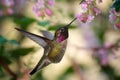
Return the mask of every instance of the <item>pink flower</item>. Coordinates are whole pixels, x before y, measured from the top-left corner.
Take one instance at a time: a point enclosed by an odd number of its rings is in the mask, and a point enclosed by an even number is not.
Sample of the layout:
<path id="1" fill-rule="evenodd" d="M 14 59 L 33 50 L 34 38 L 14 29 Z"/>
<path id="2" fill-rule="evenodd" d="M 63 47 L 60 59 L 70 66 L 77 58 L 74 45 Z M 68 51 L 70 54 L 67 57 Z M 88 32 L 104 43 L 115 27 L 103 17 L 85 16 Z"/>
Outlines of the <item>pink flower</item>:
<path id="1" fill-rule="evenodd" d="M 36 8 L 40 9 L 45 7 L 45 3 L 44 0 L 38 0 L 38 2 L 36 4 Z"/>
<path id="2" fill-rule="evenodd" d="M 89 14 L 88 16 L 87 14 L 87 23 L 89 23 L 94 20 L 94 16 Z"/>
<path id="3" fill-rule="evenodd" d="M 4 14 L 3 10 L 0 10 L 0 16 L 3 16 Z"/>
<path id="4" fill-rule="evenodd" d="M 2 4 L 8 7 L 15 5 L 14 4 L 14 0 L 2 0 Z"/>
<path id="5" fill-rule="evenodd" d="M 77 17 L 77 19 L 84 23 L 86 23 L 87 19 L 86 15 L 84 18 L 84 14 L 80 13 L 82 14 L 78 14 Z"/>
<path id="6" fill-rule="evenodd" d="M 38 17 L 43 17 L 44 15 L 44 13 L 40 11 L 37 12 Z"/>
<path id="7" fill-rule="evenodd" d="M 48 4 L 51 6 L 53 6 L 55 4 L 55 0 L 48 0 Z"/>
<path id="8" fill-rule="evenodd" d="M 116 12 L 114 8 L 111 8 L 110 10 L 110 14 L 116 14 Z"/>
<path id="9" fill-rule="evenodd" d="M 95 14 L 96 15 L 100 14 L 101 12 L 96 6 L 95 8 L 94 6 L 93 11 Z"/>
<path id="10" fill-rule="evenodd" d="M 94 16 L 89 14 L 88 15 L 82 14 L 78 14 L 77 16 L 78 20 L 79 20 L 84 23 L 90 23 L 92 20 L 93 22 Z"/>
<path id="11" fill-rule="evenodd" d="M 12 8 L 8 8 L 7 11 L 9 15 L 10 13 L 10 15 L 14 13 L 14 12 Z"/>
<path id="12" fill-rule="evenodd" d="M 55 0 L 38 0 L 35 6 L 33 6 L 33 10 L 39 17 L 42 16 L 43 17 L 45 13 L 49 16 L 51 16 L 53 14 L 51 10 L 50 11 L 49 7 L 52 6 L 55 4 Z M 49 5 L 50 5 L 51 6 L 49 6 Z"/>
<path id="13" fill-rule="evenodd" d="M 88 6 L 87 2 L 82 2 L 81 5 L 82 10 L 85 12 L 89 11 L 88 10 Z"/>
<path id="14" fill-rule="evenodd" d="M 115 23 L 117 19 L 116 12 L 114 8 L 113 7 L 110 11 L 109 20 L 111 23 Z"/>
<path id="15" fill-rule="evenodd" d="M 120 29 L 120 21 L 118 24 L 117 22 L 117 27 L 119 27 Z"/>
<path id="16" fill-rule="evenodd" d="M 33 10 L 36 14 L 39 10 L 36 6 L 33 6 Z"/>
<path id="17" fill-rule="evenodd" d="M 96 2 L 93 0 L 86 0 L 81 3 L 81 7 L 83 11 L 82 13 L 77 15 L 78 20 L 79 20 L 83 23 L 89 23 L 94 20 L 95 16 L 96 16 L 102 12 L 94 5 L 92 5 Z M 95 13 L 95 15 L 93 14 L 90 13 Z M 92 9 L 93 9 L 93 10 L 92 11 Z"/>
<path id="18" fill-rule="evenodd" d="M 108 51 L 105 49 L 103 48 L 98 51 L 100 59 L 102 65 L 107 65 L 108 63 Z"/>
<path id="19" fill-rule="evenodd" d="M 119 14 L 118 16 L 119 12 L 116 12 L 114 8 L 111 8 L 109 17 L 109 21 L 113 24 L 114 29 L 116 29 L 120 28 L 120 23 Z"/>
<path id="20" fill-rule="evenodd" d="M 93 0 L 86 0 L 86 1 L 88 4 L 92 4 L 93 2 Z"/>
<path id="21" fill-rule="evenodd" d="M 117 21 L 117 16 L 113 14 L 110 14 L 109 16 L 109 20 L 111 23 L 115 23 L 116 19 Z"/>
<path id="22" fill-rule="evenodd" d="M 53 14 L 51 10 L 47 8 L 46 7 L 45 11 L 48 16 L 51 16 Z"/>
<path id="23" fill-rule="evenodd" d="M 108 49 L 112 46 L 112 44 L 108 42 L 104 44 L 104 46 L 107 50 Z"/>
<path id="24" fill-rule="evenodd" d="M 118 22 L 117 24 L 116 22 L 116 27 L 119 28 L 120 28 L 120 22 Z"/>
<path id="25" fill-rule="evenodd" d="M 39 5 L 40 4 L 44 4 L 46 2 L 43 0 L 38 0 Z"/>

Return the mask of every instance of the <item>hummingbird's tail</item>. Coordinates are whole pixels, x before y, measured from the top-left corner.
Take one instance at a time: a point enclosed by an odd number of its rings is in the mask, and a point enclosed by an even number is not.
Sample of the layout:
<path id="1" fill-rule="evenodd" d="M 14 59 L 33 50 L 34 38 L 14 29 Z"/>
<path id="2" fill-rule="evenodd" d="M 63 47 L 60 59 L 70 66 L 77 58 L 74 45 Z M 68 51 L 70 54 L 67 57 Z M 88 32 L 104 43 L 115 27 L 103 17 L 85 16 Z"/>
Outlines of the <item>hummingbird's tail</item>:
<path id="1" fill-rule="evenodd" d="M 51 63 L 47 58 L 46 60 L 43 56 L 42 58 L 38 63 L 34 69 L 30 72 L 30 75 L 32 75 L 39 70 L 47 66 Z"/>

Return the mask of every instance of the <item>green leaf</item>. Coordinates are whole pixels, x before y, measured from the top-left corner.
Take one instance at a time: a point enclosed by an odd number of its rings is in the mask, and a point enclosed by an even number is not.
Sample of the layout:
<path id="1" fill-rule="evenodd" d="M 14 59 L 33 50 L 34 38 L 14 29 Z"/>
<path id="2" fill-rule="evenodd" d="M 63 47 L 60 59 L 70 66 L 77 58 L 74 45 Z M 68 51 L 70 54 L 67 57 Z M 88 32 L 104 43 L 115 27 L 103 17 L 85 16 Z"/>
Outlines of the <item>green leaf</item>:
<path id="1" fill-rule="evenodd" d="M 107 65 L 108 66 L 101 66 L 102 70 L 101 71 L 107 74 L 109 78 L 109 80 L 117 80 L 115 79 L 116 75 L 114 70 L 111 66 Z"/>
<path id="2" fill-rule="evenodd" d="M 58 79 L 59 80 L 65 80 L 67 76 L 68 75 L 72 73 L 74 73 L 73 67 L 69 67 Z"/>
<path id="3" fill-rule="evenodd" d="M 6 43 L 7 41 L 8 40 L 4 37 L 0 35 L 0 45 L 2 45 Z"/>
<path id="4" fill-rule="evenodd" d="M 12 63 L 11 59 L 12 59 L 10 55 L 7 53 L 3 53 L 1 56 L 3 57 L 4 61 L 8 64 Z"/>
<path id="5" fill-rule="evenodd" d="M 30 48 L 20 48 L 13 50 L 10 51 L 12 57 L 15 58 L 19 58 L 20 56 L 24 56 L 28 54 L 33 51 L 34 51 L 34 48 L 32 47 Z"/>
<path id="6" fill-rule="evenodd" d="M 47 27 L 49 28 L 47 29 L 52 31 L 53 30 L 54 31 L 61 27 L 64 27 L 65 25 L 66 24 L 62 25 L 64 24 L 60 24 L 58 25 Z M 69 26 L 69 29 L 73 29 L 77 27 L 75 26 L 71 26 L 73 25 Z"/>
<path id="7" fill-rule="evenodd" d="M 15 23 L 19 25 L 23 28 L 26 29 L 26 27 L 27 27 L 32 23 L 36 21 L 36 20 L 28 17 L 22 16 L 21 17 L 13 16 L 13 19 Z"/>
<path id="8" fill-rule="evenodd" d="M 50 24 L 50 22 L 46 20 L 47 21 L 42 21 L 38 22 L 38 26 L 39 25 L 44 27 Z"/>
<path id="9" fill-rule="evenodd" d="M 15 45 L 19 45 L 19 43 L 15 40 L 8 40 L 8 42 Z"/>
<path id="10" fill-rule="evenodd" d="M 3 77 L 4 76 L 4 72 L 1 66 L 0 67 L 0 77 Z"/>
<path id="11" fill-rule="evenodd" d="M 119 12 L 120 10 L 120 0 L 115 0 L 115 1 L 112 6 L 112 8 L 115 8 L 116 12 Z"/>

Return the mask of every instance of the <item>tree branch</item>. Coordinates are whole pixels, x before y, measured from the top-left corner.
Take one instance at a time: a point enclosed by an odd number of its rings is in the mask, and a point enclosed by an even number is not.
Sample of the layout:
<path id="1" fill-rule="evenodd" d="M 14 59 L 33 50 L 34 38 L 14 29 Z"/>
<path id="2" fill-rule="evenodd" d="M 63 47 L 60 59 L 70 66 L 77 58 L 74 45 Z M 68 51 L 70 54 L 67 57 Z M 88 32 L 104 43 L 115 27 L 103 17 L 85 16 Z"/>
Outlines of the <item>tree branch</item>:
<path id="1" fill-rule="evenodd" d="M 0 65 L 9 73 L 12 77 L 16 78 L 17 76 L 8 66 L 8 65 L 0 55 Z"/>
<path id="2" fill-rule="evenodd" d="M 77 75 L 79 80 L 84 80 L 84 78 L 81 73 L 79 65 L 72 59 L 71 60 L 74 71 Z"/>

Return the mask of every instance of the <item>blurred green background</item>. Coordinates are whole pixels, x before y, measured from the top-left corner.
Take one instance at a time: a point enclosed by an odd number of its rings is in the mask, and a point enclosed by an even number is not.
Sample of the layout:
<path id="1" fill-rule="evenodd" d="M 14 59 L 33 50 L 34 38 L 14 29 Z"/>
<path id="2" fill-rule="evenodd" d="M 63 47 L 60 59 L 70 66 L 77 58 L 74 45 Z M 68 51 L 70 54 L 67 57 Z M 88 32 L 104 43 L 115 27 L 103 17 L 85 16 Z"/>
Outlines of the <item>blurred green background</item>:
<path id="1" fill-rule="evenodd" d="M 0 16 L 0 80 L 120 80 L 120 53 L 119 49 L 115 51 L 117 58 L 115 58 L 108 52 L 109 55 L 107 57 L 109 61 L 107 65 L 102 65 L 99 60 L 98 57 L 92 56 L 95 52 L 92 50 L 88 49 L 84 49 L 82 48 L 101 46 L 107 43 L 114 44 L 118 39 L 119 41 L 120 35 L 119 37 L 120 31 L 118 30 L 114 30 L 111 24 L 108 19 L 109 11 L 110 7 L 112 3 L 112 0 L 103 0 L 103 2 L 97 5 L 100 9 L 102 12 L 102 14 L 96 17 L 94 21 L 91 24 L 87 25 L 81 25 L 80 26 L 79 21 L 74 22 L 71 26 L 69 30 L 69 36 L 67 48 L 65 55 L 60 63 L 56 64 L 52 64 L 48 66 L 34 75 L 33 76 L 29 76 L 29 72 L 33 69 L 43 54 L 43 48 L 26 37 L 14 29 L 16 27 L 20 28 L 25 30 L 36 34 L 41 35 L 40 30 L 47 30 L 53 33 L 54 35 L 55 30 L 59 27 L 61 27 L 67 24 L 73 19 L 76 14 L 80 12 L 80 6 L 79 4 L 80 0 L 56 0 L 55 6 L 53 8 L 52 6 L 53 16 L 47 16 L 47 15 L 43 18 L 39 17 L 32 11 L 32 7 L 36 4 L 34 0 L 19 0 L 22 2 L 20 3 L 16 3 L 16 5 L 11 7 L 14 9 L 14 13 L 9 15 L 7 11 L 6 11 L 8 7 L 3 6 L 1 2 L 0 3 L 0 10 L 4 10 L 5 14 Z"/>

